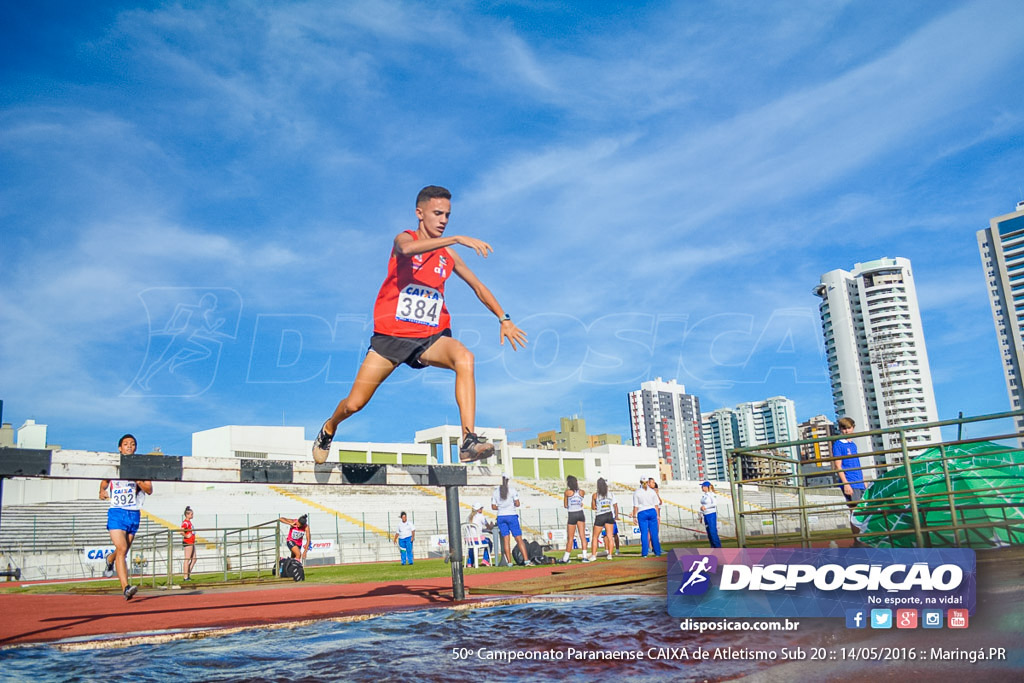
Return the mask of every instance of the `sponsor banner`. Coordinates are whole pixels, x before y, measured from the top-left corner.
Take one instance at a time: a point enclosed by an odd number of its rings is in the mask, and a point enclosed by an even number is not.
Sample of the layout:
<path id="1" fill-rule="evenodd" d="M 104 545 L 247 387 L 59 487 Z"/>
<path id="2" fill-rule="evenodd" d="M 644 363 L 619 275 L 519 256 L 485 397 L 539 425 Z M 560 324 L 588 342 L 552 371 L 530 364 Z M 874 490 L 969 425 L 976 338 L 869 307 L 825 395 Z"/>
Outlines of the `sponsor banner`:
<path id="1" fill-rule="evenodd" d="M 447 535 L 431 535 L 429 543 L 429 547 L 445 552 L 448 550 L 448 539 Z"/>
<path id="2" fill-rule="evenodd" d="M 311 542 L 308 552 L 319 552 L 317 551 L 327 552 L 332 551 L 334 547 L 334 540 L 319 540 Z"/>
<path id="3" fill-rule="evenodd" d="M 566 529 L 556 529 L 554 530 L 547 530 L 545 533 L 546 540 L 550 541 L 557 544 L 564 544 L 568 538 Z"/>
<path id="4" fill-rule="evenodd" d="M 768 549 L 676 549 L 668 557 L 667 592 L 667 611 L 673 617 L 845 617 L 848 610 L 913 608 L 962 609 L 973 615 L 976 589 L 975 552 L 968 549 L 887 549 L 865 548 L 837 549 L 772 548 Z"/>
<path id="5" fill-rule="evenodd" d="M 108 546 L 100 546 L 83 548 L 83 554 L 87 561 L 104 561 L 106 555 L 114 552 L 116 548 L 112 545 Z"/>

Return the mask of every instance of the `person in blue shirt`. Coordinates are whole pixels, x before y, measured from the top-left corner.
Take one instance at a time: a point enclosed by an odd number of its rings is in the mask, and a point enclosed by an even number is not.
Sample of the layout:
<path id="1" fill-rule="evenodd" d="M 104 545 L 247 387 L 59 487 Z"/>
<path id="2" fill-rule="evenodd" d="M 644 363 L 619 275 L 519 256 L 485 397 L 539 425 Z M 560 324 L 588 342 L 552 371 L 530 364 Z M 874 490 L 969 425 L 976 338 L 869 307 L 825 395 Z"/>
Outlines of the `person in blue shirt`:
<path id="1" fill-rule="evenodd" d="M 853 511 L 863 497 L 865 490 L 865 483 L 855 442 L 850 437 L 833 441 L 832 450 L 833 457 L 842 458 L 833 462 L 841 488 L 850 510 L 850 525 L 855 537 L 859 533 L 860 529 L 853 519 Z M 845 436 L 853 433 L 855 428 L 855 421 L 848 417 L 843 417 L 838 422 L 840 433 Z"/>

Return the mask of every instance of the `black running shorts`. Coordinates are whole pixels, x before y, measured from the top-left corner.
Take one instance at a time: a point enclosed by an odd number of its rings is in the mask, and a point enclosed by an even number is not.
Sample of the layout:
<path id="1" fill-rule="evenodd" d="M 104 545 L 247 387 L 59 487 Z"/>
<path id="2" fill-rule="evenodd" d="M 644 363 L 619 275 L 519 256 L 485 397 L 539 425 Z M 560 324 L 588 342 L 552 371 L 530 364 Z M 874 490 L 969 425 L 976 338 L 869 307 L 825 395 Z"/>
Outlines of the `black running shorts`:
<path id="1" fill-rule="evenodd" d="M 420 356 L 441 337 L 452 337 L 450 329 L 446 329 L 429 337 L 417 338 L 398 337 L 382 334 L 374 334 L 371 338 L 370 349 L 396 365 L 405 364 L 414 369 L 420 369 L 428 367 L 420 361 Z"/>

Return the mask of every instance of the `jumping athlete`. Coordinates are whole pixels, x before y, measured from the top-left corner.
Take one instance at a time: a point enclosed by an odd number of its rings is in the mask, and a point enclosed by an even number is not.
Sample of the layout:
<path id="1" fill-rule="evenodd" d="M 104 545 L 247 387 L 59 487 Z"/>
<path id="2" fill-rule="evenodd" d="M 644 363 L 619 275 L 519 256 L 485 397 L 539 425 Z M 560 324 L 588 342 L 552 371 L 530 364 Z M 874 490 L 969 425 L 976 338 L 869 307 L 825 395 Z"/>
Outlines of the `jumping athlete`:
<path id="1" fill-rule="evenodd" d="M 279 518 L 280 523 L 288 524 L 290 528 L 286 537 L 286 544 L 293 558 L 301 561 L 305 561 L 311 542 L 311 532 L 308 524 L 306 515 L 302 515 L 297 519 L 283 518 Z M 302 545 L 305 539 L 305 546 Z"/>
<path id="2" fill-rule="evenodd" d="M 475 432 L 476 395 L 473 354 L 451 335 L 449 314 L 445 304 L 444 291 L 445 282 L 453 272 L 468 284 L 482 303 L 500 319 L 500 344 L 507 339 L 514 350 L 526 344 L 526 334 L 515 325 L 490 291 L 476 276 L 452 247 L 457 244 L 468 247 L 484 258 L 494 250 L 489 244 L 479 239 L 461 235 L 443 236 L 451 213 L 451 193 L 443 187 L 427 186 L 420 191 L 416 201 L 417 229 L 404 231 L 395 237 L 386 278 L 379 291 L 374 310 L 374 332 L 370 346 L 348 395 L 340 401 L 333 414 L 323 425 L 313 445 L 312 454 L 316 463 L 324 463 L 339 424 L 363 408 L 383 381 L 402 363 L 418 370 L 429 365 L 455 371 L 455 392 L 464 439 L 460 449 L 460 461 L 469 462 L 485 459 L 494 453 L 493 444 L 485 443 Z"/>
<path id="3" fill-rule="evenodd" d="M 186 506 L 184 513 L 184 519 L 181 525 L 183 532 L 183 549 L 184 553 L 183 568 L 184 577 L 183 581 L 192 581 L 191 576 L 192 571 L 197 561 L 195 542 L 194 526 L 192 520 L 194 514 L 191 506 Z"/>
<path id="4" fill-rule="evenodd" d="M 129 600 L 137 593 L 138 587 L 128 583 L 128 574 L 126 558 L 140 523 L 142 502 L 145 496 L 152 493 L 153 489 L 151 481 L 131 480 L 101 480 L 99 490 L 99 499 L 110 500 L 108 512 L 107 529 L 116 552 L 106 557 L 107 565 L 105 575 L 109 576 L 116 570 L 125 599 Z M 119 454 L 124 455 L 133 455 L 137 448 L 137 440 L 130 434 L 125 434 L 119 441 Z"/>

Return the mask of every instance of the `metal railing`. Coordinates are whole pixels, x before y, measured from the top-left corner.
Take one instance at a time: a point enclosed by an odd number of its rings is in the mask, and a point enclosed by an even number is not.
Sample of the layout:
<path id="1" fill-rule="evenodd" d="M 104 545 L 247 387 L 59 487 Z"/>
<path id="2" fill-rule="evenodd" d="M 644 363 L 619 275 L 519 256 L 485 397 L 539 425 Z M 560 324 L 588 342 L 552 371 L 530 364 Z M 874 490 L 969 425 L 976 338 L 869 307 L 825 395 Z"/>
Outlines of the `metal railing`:
<path id="1" fill-rule="evenodd" d="M 193 529 L 199 540 L 195 543 L 197 562 L 193 574 L 223 574 L 224 582 L 233 577 L 258 579 L 272 576 L 281 553 L 281 539 L 280 526 L 277 519 L 247 527 Z M 137 535 L 132 545 L 128 562 L 130 573 L 150 579 L 153 586 L 157 587 L 159 578 L 164 579 L 164 585 L 171 585 L 175 575 L 180 575 L 185 557 L 182 541 L 183 529 L 161 529 L 156 531 Z"/>
<path id="2" fill-rule="evenodd" d="M 1024 516 L 1014 503 L 977 503 L 978 496 L 999 493 L 1005 496 L 1024 495 L 1024 476 L 1014 484 L 996 486 L 971 484 L 964 474 L 984 470 L 1006 470 L 1020 476 L 1023 464 L 1007 457 L 1005 463 L 971 467 L 958 462 L 976 457 L 979 453 L 958 451 L 975 443 L 1013 441 L 1016 445 L 996 444 L 998 448 L 985 450 L 985 457 L 1017 453 L 1024 434 L 1020 430 L 961 439 L 965 425 L 983 425 L 1024 416 L 1024 410 L 910 425 L 877 430 L 735 449 L 727 453 L 730 485 L 736 508 L 737 543 L 740 547 L 799 544 L 807 548 L 815 541 L 848 539 L 855 535 L 849 530 L 812 534 L 812 515 L 842 513 L 855 507 L 858 517 L 882 516 L 882 530 L 857 533 L 858 540 L 882 542 L 889 546 L 958 547 L 990 538 L 985 533 L 1003 530 L 1010 545 L 1024 541 Z M 905 492 L 887 496 L 872 496 L 857 504 L 848 504 L 835 481 L 830 480 L 831 469 L 817 468 L 801 471 L 801 465 L 811 464 L 811 460 L 797 460 L 779 453 L 817 445 L 831 454 L 831 443 L 841 438 L 880 437 L 895 447 L 857 454 L 862 466 L 845 470 L 867 473 L 864 479 L 873 488 L 898 480 L 906 484 Z M 908 438 L 908 434 L 956 426 L 958 438 L 929 444 Z M 772 505 L 755 510 L 743 500 L 750 486 L 771 492 Z M 753 533 L 750 522 L 770 518 L 771 534 Z M 847 456 L 815 458 L 812 463 L 828 465 Z M 922 465 L 938 465 L 938 471 L 922 472 Z M 776 493 L 790 500 L 789 504 L 776 504 Z M 811 493 L 820 493 L 818 502 L 808 500 Z M 835 501 L 821 501 L 821 497 L 831 495 Z M 924 484 L 935 484 L 935 490 L 929 491 Z M 934 449 L 934 453 L 925 458 L 926 451 Z M 743 476 L 744 471 L 758 476 Z"/>
<path id="3" fill-rule="evenodd" d="M 214 525 L 195 529 L 197 564 L 192 573 L 225 577 L 267 576 L 283 554 L 282 526 L 276 520 L 262 521 L 250 513 L 209 515 Z M 102 578 L 103 563 L 100 558 L 85 558 L 84 548 L 111 547 L 100 522 L 88 515 L 89 524 L 74 522 L 74 515 L 63 515 L 63 525 L 96 531 L 87 542 L 52 529 L 48 536 L 25 536 L 1 549 L 11 555 L 12 565 L 22 567 L 24 579 Z M 328 512 L 308 512 L 313 541 L 332 541 L 332 549 L 309 554 L 307 565 L 398 560 L 398 550 L 392 542 L 399 516 L 387 511 L 352 514 L 364 527 L 340 521 Z M 182 576 L 183 549 L 181 529 L 165 528 L 144 517 L 128 558 L 129 572 L 154 584 L 166 584 Z M 524 538 L 563 548 L 567 523 L 567 511 L 561 506 L 519 508 Z M 704 526 L 697 512 L 682 504 L 666 502 L 662 509 L 660 535 L 663 542 L 689 542 L 703 538 Z M 441 548 L 431 541 L 448 537 L 444 511 L 408 507 L 409 518 L 417 528 L 414 552 L 420 558 L 443 556 Z M 618 529 L 623 542 L 628 545 L 634 542 L 630 500 L 621 495 Z M 719 506 L 719 531 L 724 536 L 732 535 L 734 524 L 731 504 L 723 501 Z M 585 509 L 587 534 L 592 532 L 594 511 Z M 49 526 L 48 517 L 40 517 L 40 526 Z M 387 536 L 371 531 L 374 526 L 387 532 Z"/>

